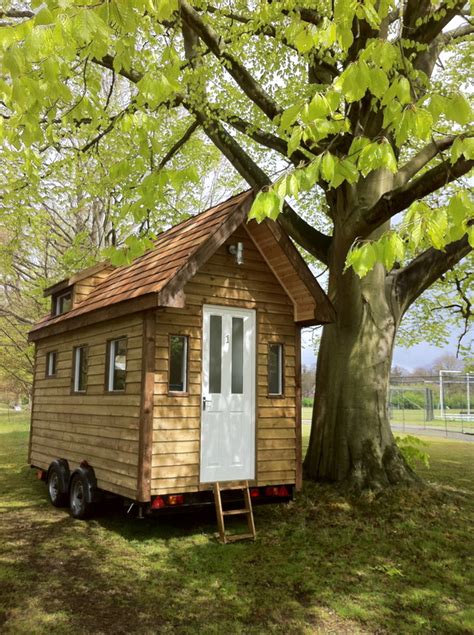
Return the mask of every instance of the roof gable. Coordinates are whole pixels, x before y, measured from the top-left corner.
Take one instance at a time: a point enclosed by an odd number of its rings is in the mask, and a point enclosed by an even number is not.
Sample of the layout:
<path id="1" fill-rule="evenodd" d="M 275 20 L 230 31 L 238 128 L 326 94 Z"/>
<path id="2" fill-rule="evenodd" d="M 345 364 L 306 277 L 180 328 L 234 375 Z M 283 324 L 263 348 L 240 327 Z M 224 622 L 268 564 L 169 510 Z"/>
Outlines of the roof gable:
<path id="1" fill-rule="evenodd" d="M 154 247 L 129 265 L 117 268 L 110 272 L 105 279 L 95 286 L 83 301 L 66 313 L 56 316 L 49 315 L 34 326 L 30 333 L 30 340 L 35 340 L 98 321 L 144 309 L 162 306 L 184 306 L 183 287 L 199 269 L 247 218 L 253 199 L 252 190 L 240 194 L 173 227 L 158 236 Z M 295 321 L 301 323 L 320 323 L 333 321 L 334 311 L 329 301 L 292 243 L 277 223 L 266 221 L 259 226 L 254 220 L 244 225 L 262 255 L 291 298 L 295 307 Z"/>

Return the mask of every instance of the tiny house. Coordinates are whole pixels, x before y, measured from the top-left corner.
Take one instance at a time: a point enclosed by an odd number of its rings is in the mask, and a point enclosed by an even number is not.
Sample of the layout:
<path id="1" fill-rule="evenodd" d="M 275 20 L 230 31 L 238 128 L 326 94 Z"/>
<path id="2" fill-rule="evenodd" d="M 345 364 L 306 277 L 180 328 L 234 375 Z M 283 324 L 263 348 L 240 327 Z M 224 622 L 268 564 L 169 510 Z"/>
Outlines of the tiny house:
<path id="1" fill-rule="evenodd" d="M 85 517 L 103 492 L 121 496 L 147 510 L 211 501 L 213 483 L 247 481 L 254 501 L 291 496 L 301 483 L 300 327 L 329 322 L 335 317 L 330 302 L 279 223 L 246 221 L 253 198 L 252 191 L 240 194 L 159 234 L 154 247 L 129 265 L 116 268 L 104 263 L 91 267 L 45 290 L 51 298 L 51 312 L 29 332 L 36 347 L 29 461 L 47 480 L 50 499 L 57 506 L 70 504 L 73 516 Z"/>

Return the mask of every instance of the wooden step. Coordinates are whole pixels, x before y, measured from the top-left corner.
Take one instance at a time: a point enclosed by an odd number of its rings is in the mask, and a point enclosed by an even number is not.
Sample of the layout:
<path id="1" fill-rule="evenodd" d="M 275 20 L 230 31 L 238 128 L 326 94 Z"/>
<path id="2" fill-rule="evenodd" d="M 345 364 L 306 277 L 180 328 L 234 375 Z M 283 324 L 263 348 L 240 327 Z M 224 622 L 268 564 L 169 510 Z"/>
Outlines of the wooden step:
<path id="1" fill-rule="evenodd" d="M 242 509 L 228 510 L 223 511 L 223 515 L 225 516 L 230 515 L 240 515 L 247 514 L 251 513 L 250 510 L 246 509 Z"/>
<path id="2" fill-rule="evenodd" d="M 255 536 L 251 533 L 241 533 L 243 534 L 227 535 L 226 536 L 226 542 L 235 542 L 240 540 L 255 539 Z"/>
<path id="3" fill-rule="evenodd" d="M 242 485 L 238 486 L 234 485 L 227 487 L 218 482 L 214 483 L 214 496 L 216 509 L 216 513 L 219 532 L 219 538 L 221 542 L 225 544 L 231 542 L 248 539 L 255 539 L 256 535 L 252 506 L 252 502 L 248 484 L 246 480 Z M 228 489 L 239 490 L 243 492 L 245 508 L 223 510 L 222 503 L 221 492 Z M 248 532 L 244 533 L 236 534 L 230 536 L 226 534 L 224 519 L 225 516 L 233 516 L 244 515 L 247 517 Z"/>

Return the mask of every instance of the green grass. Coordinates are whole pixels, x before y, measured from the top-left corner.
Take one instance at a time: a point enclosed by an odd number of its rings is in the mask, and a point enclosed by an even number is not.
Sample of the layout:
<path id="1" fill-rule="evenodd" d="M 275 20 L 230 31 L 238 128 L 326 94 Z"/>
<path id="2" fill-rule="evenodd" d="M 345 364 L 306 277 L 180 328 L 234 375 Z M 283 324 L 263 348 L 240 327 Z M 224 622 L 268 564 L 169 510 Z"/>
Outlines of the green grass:
<path id="1" fill-rule="evenodd" d="M 330 487 L 307 483 L 293 504 L 256 509 L 257 542 L 222 546 L 214 539 L 215 521 L 211 513 L 139 521 L 115 509 L 90 522 L 73 521 L 66 511 L 54 509 L 46 501 L 45 486 L 25 464 L 28 425 L 20 419 L 6 424 L 0 417 L 0 632 L 9 634 L 158 633 L 234 634 L 301 633 L 471 633 L 474 628 L 472 565 L 468 566 L 474 522 L 474 444 L 430 439 L 431 470 L 419 469 L 429 485 L 418 490 L 395 489 L 382 495 L 354 500 Z"/>

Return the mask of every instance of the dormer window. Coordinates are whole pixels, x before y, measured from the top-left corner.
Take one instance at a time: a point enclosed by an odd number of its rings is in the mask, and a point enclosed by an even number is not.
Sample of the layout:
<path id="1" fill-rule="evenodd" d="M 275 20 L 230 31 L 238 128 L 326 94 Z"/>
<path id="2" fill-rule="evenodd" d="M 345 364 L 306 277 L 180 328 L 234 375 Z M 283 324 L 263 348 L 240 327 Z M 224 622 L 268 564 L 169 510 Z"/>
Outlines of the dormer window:
<path id="1" fill-rule="evenodd" d="M 53 296 L 53 315 L 60 315 L 68 311 L 72 308 L 72 292 L 73 291 L 69 290 L 62 293 Z"/>

